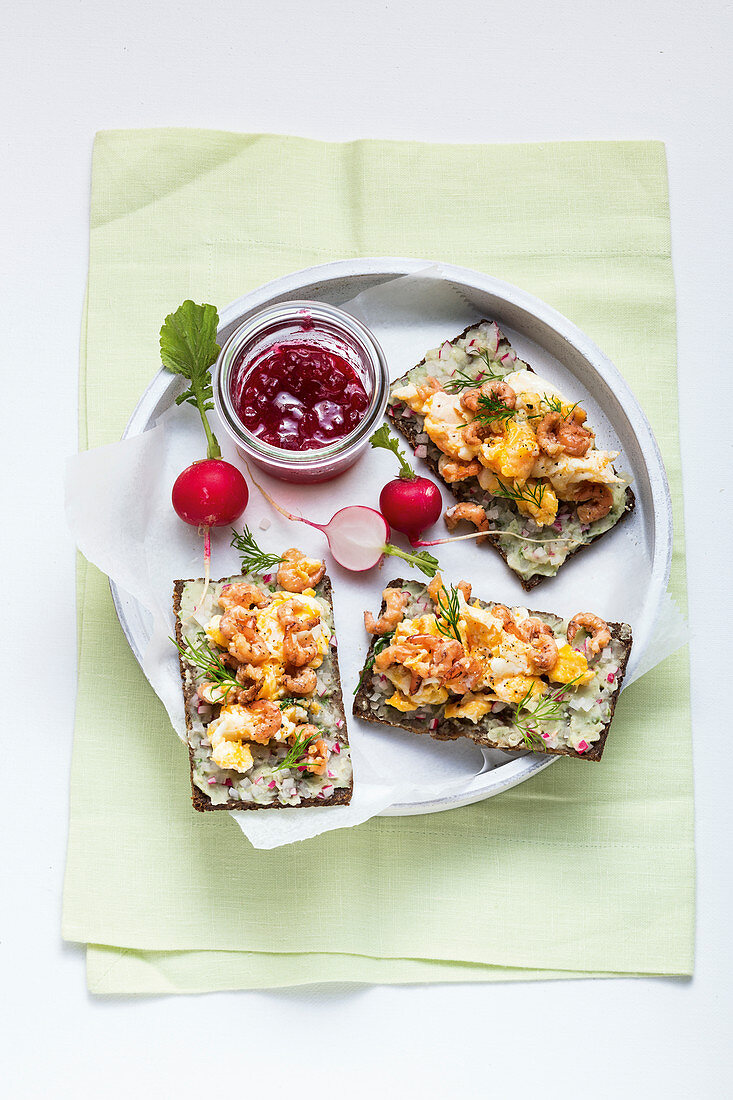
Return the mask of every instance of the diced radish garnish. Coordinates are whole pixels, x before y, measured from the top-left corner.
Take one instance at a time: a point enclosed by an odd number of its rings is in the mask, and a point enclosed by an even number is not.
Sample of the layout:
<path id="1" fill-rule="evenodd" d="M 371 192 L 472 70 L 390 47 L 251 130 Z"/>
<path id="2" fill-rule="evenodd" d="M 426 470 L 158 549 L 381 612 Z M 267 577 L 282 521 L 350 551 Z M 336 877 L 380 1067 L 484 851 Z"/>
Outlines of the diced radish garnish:
<path id="1" fill-rule="evenodd" d="M 276 782 L 272 779 L 268 784 L 268 789 L 272 789 L 276 787 Z"/>
<path id="2" fill-rule="evenodd" d="M 213 785 L 217 784 L 217 779 L 214 777 L 212 777 L 207 780 L 208 785 Z"/>
<path id="3" fill-rule="evenodd" d="M 582 740 L 578 745 L 577 750 L 579 753 L 583 753 L 588 750 L 589 746 L 585 740 Z"/>
<path id="4" fill-rule="evenodd" d="M 333 747 L 333 753 L 338 755 L 341 751 L 340 745 L 337 741 Z M 338 720 L 341 721 L 343 720 Z"/>
<path id="5" fill-rule="evenodd" d="M 614 673 L 609 673 L 607 677 L 607 682 L 610 683 L 614 683 L 615 679 L 615 677 Z"/>

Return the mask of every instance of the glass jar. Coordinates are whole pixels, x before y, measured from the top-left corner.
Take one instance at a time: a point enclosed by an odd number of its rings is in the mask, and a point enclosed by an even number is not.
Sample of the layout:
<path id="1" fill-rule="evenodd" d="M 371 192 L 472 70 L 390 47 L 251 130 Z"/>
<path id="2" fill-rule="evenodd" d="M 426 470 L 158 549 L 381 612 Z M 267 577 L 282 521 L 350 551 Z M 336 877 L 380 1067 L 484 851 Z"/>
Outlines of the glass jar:
<path id="1" fill-rule="evenodd" d="M 334 306 L 314 301 L 294 301 L 267 307 L 248 318 L 234 331 L 222 348 L 215 367 L 213 389 L 217 413 L 240 455 L 275 477 L 289 482 L 318 482 L 334 478 L 350 467 L 368 445 L 369 437 L 382 420 L 388 399 L 389 375 L 384 353 L 372 333 L 358 320 Z M 269 353 L 287 352 L 289 346 L 305 346 L 340 357 L 353 370 L 365 392 L 368 404 L 351 431 L 326 446 L 292 449 L 271 444 L 249 430 L 238 411 L 235 391 L 239 401 L 246 400 L 248 378 Z M 258 397 L 254 393 L 252 400 L 257 403 Z"/>

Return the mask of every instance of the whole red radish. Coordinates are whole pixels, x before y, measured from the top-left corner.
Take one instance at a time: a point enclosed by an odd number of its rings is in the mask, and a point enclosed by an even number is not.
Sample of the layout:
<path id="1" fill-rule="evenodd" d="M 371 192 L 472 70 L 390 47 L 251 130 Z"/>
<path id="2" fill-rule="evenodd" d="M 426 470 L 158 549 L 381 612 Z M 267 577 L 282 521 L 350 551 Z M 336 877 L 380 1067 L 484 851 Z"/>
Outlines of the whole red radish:
<path id="1" fill-rule="evenodd" d="M 207 439 L 207 457 L 186 468 L 175 481 L 172 492 L 172 504 L 179 517 L 187 523 L 200 529 L 204 537 L 205 582 L 201 603 L 208 588 L 210 568 L 210 527 L 230 525 L 242 515 L 248 502 L 248 489 L 243 476 L 239 470 L 221 458 L 221 450 L 205 414 L 213 408 L 210 369 L 217 359 L 220 349 L 216 341 L 219 318 L 216 308 L 211 304 L 198 305 L 187 299 L 173 314 L 167 316 L 160 332 L 161 358 L 165 367 L 187 379 L 190 385 L 176 400 L 176 404 L 191 403 L 199 412 Z"/>
<path id="2" fill-rule="evenodd" d="M 442 498 L 438 487 L 430 480 L 416 475 L 398 446 L 397 440 L 391 437 L 388 426 L 384 425 L 369 438 L 373 448 L 381 447 L 392 451 L 401 465 L 398 477 L 387 483 L 380 494 L 380 510 L 391 527 L 407 535 L 411 543 L 415 544 L 423 531 L 437 521 L 442 511 Z"/>

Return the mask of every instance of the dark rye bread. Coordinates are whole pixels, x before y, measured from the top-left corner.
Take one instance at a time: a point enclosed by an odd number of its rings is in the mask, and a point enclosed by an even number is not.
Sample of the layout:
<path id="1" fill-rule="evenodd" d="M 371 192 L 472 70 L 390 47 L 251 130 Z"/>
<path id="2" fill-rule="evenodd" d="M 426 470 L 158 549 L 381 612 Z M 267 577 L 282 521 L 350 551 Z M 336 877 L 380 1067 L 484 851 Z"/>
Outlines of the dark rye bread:
<path id="1" fill-rule="evenodd" d="M 488 503 L 492 498 L 487 492 L 482 498 L 472 495 L 471 483 L 462 482 L 448 483 L 440 474 L 438 466 L 438 458 L 429 450 L 424 460 L 438 479 L 444 484 L 459 502 Z M 422 428 L 414 418 L 407 420 L 395 416 L 389 406 L 386 415 L 395 428 L 401 433 L 414 450 L 417 446 L 416 437 L 422 433 Z M 626 488 L 626 507 L 614 526 L 590 539 L 571 552 L 559 568 L 563 568 L 566 563 L 610 531 L 635 509 L 635 496 L 631 488 Z M 552 578 L 541 574 L 535 574 L 527 579 L 520 576 L 513 570 L 525 591 L 530 591 L 543 581 Z M 490 544 L 508 565 L 506 550 L 502 547 L 500 537 L 489 532 L 483 545 Z M 411 371 L 425 365 L 426 361 L 425 356 L 412 370 L 391 383 L 391 388 L 408 384 Z M 470 330 L 482 324 L 492 324 L 483 318 L 468 326 L 449 342 L 453 343 L 465 337 Z M 511 348 L 510 342 L 503 335 L 498 348 Z M 530 372 L 535 373 L 529 364 L 519 360 Z"/>
<path id="2" fill-rule="evenodd" d="M 418 734 L 426 734 L 437 740 L 454 740 L 465 737 L 486 748 L 498 748 L 508 752 L 525 752 L 525 749 L 507 749 L 489 738 L 488 734 L 467 720 L 442 718 L 436 730 L 428 729 L 429 719 L 417 719 L 395 710 L 396 719 L 392 720 L 376 714 L 369 698 L 371 678 L 362 672 L 362 685 L 356 695 L 353 708 L 354 716 L 373 723 L 402 728 Z M 600 737 L 586 753 L 580 753 L 570 747 L 558 748 L 537 748 L 538 754 L 565 755 L 584 760 L 600 761 L 621 689 L 632 644 L 632 632 L 629 624 L 607 622 L 612 638 L 622 643 L 623 652 L 613 692 L 609 698 L 610 714 Z M 553 613 L 529 610 L 531 615 L 540 615 L 558 624 L 563 621 Z M 386 588 L 402 588 L 407 582 L 400 577 L 387 583 Z M 365 663 L 366 668 L 378 639 L 375 635 L 371 640 Z M 490 610 L 494 603 L 478 599 L 479 606 Z M 511 718 L 499 715 L 502 725 L 511 726 Z M 380 615 L 384 614 L 387 605 L 383 599 Z"/>
<path id="3" fill-rule="evenodd" d="M 305 798 L 295 807 L 282 805 L 278 803 L 266 804 L 238 800 L 221 804 L 213 804 L 194 782 L 194 760 L 193 751 L 189 744 L 188 749 L 193 808 L 201 812 L 220 810 L 256 810 L 297 809 L 309 806 L 322 807 L 350 803 L 353 790 L 353 776 L 348 787 L 335 788 L 333 794 L 326 799 Z M 331 655 L 336 685 L 332 701 L 344 722 L 343 730 L 339 732 L 339 741 L 348 746 L 346 719 L 341 686 L 337 649 L 332 647 Z M 190 671 L 193 678 L 194 671 L 178 652 L 183 694 L 186 727 L 189 738 L 192 729 L 189 711 L 189 704 L 195 692 L 195 684 L 187 682 L 186 671 Z M 183 646 L 183 635 L 180 617 L 181 599 L 184 586 L 191 581 L 179 579 L 174 582 L 173 599 L 176 639 L 179 646 Z M 316 587 L 317 592 L 333 607 L 331 580 L 327 574 Z M 221 578 L 219 582 L 211 581 L 213 585 L 229 578 Z"/>

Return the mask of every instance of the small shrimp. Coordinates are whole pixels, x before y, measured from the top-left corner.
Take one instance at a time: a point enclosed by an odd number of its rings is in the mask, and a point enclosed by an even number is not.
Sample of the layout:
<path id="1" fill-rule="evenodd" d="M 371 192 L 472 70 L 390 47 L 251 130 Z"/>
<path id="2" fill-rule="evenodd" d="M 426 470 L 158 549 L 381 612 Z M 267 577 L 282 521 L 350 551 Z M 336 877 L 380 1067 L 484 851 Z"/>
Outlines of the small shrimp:
<path id="1" fill-rule="evenodd" d="M 242 664 L 236 671 L 235 678 L 242 686 L 237 693 L 237 703 L 244 705 L 253 702 L 256 698 L 264 682 L 264 671 L 260 668 L 251 664 Z"/>
<path id="2" fill-rule="evenodd" d="M 308 664 L 316 658 L 318 651 L 317 643 L 311 631 L 302 629 L 297 626 L 286 629 L 283 643 L 283 650 L 284 662 L 286 666 L 298 669 Z"/>
<path id="3" fill-rule="evenodd" d="M 473 447 L 480 447 L 482 443 L 494 434 L 492 430 L 493 426 L 497 424 L 497 421 L 493 421 L 488 424 L 477 421 L 472 421 L 463 430 L 463 439 L 466 445 Z"/>
<path id="4" fill-rule="evenodd" d="M 478 530 L 484 532 L 488 531 L 489 521 L 485 511 L 479 504 L 463 502 L 450 508 L 444 514 L 445 523 L 449 530 L 453 531 L 460 521 L 464 520 L 475 525 Z M 475 542 L 480 543 L 486 540 L 488 536 L 484 534 L 477 538 Z"/>
<path id="5" fill-rule="evenodd" d="M 306 667 L 296 671 L 295 669 L 291 670 L 286 669 L 283 678 L 283 686 L 288 694 L 295 696 L 304 696 L 312 694 L 317 685 L 317 675 L 315 670 L 311 668 Z"/>
<path id="6" fill-rule="evenodd" d="M 370 634 L 382 635 L 393 631 L 404 616 L 404 610 L 410 595 L 404 590 L 397 588 L 386 588 L 383 592 L 383 599 L 386 605 L 384 613 L 377 619 L 368 611 L 364 613 L 365 630 Z"/>
<path id="7" fill-rule="evenodd" d="M 508 384 L 500 380 L 492 379 L 477 388 L 465 390 L 460 399 L 460 405 L 464 410 L 475 414 L 478 410 L 480 398 L 484 396 L 498 401 L 507 408 L 513 409 L 516 405 L 516 393 Z"/>
<path id="8" fill-rule="evenodd" d="M 559 654 L 558 647 L 551 629 L 548 625 L 534 618 L 529 618 L 522 623 L 520 627 L 524 635 L 524 639 L 530 647 L 530 658 L 538 672 L 543 673 L 551 671 L 557 663 Z"/>
<path id="9" fill-rule="evenodd" d="M 481 678 L 482 674 L 482 668 L 474 658 L 464 655 L 454 662 L 444 685 L 454 692 L 462 695 L 473 690 Z"/>
<path id="10" fill-rule="evenodd" d="M 317 736 L 318 728 L 310 723 L 296 728 L 295 735 L 303 739 L 314 738 L 308 746 L 302 763 L 310 773 L 320 775 L 325 774 L 328 757 L 328 751 L 325 741 Z"/>
<path id="11" fill-rule="evenodd" d="M 290 548 L 284 552 L 282 561 L 279 567 L 277 575 L 277 581 L 280 586 L 288 591 L 299 593 L 318 584 L 325 574 L 325 564 L 322 560 L 309 558 L 296 548 Z"/>
<path id="12" fill-rule="evenodd" d="M 574 494 L 574 499 L 579 502 L 577 510 L 578 519 L 583 524 L 589 524 L 608 515 L 613 505 L 613 493 L 608 485 L 586 481 L 580 484 Z"/>
<path id="13" fill-rule="evenodd" d="M 244 608 L 240 605 L 233 605 L 220 620 L 219 629 L 225 638 L 230 642 L 236 635 L 255 628 L 256 617 L 249 611 Z"/>
<path id="14" fill-rule="evenodd" d="M 512 635 L 520 640 L 525 641 L 524 633 L 520 625 L 506 606 L 497 604 L 492 607 L 491 614 L 500 621 L 502 629 L 504 632 Z"/>
<path id="15" fill-rule="evenodd" d="M 260 637 L 254 627 L 246 627 L 242 632 L 236 633 L 229 643 L 229 653 L 241 663 L 246 664 L 260 665 L 266 661 L 270 655 L 268 647 L 264 639 Z"/>
<path id="16" fill-rule="evenodd" d="M 268 606 L 272 598 L 254 585 L 245 583 L 224 584 L 219 598 L 219 602 L 226 612 L 238 606 L 249 610 L 253 607 L 262 608 Z"/>
<path id="17" fill-rule="evenodd" d="M 448 460 L 444 462 L 441 460 L 439 464 L 439 471 L 444 480 L 449 484 L 453 484 L 471 477 L 477 477 L 481 471 L 482 467 L 480 463 L 476 460 L 465 462 Z"/>
<path id="18" fill-rule="evenodd" d="M 570 419 L 566 419 L 559 412 L 551 411 L 545 415 L 536 430 L 537 442 L 542 451 L 552 457 L 556 457 L 562 453 L 566 453 L 572 457 L 579 457 L 585 455 L 589 449 L 594 439 L 594 434 L 586 428 L 571 414 Z M 585 419 L 585 414 L 581 409 L 581 414 Z"/>
<path id="19" fill-rule="evenodd" d="M 258 700 L 248 708 L 253 719 L 253 730 L 246 739 L 262 744 L 267 744 L 271 739 L 282 727 L 282 714 L 278 705 L 268 700 Z"/>
<path id="20" fill-rule="evenodd" d="M 600 617 L 592 613 L 578 613 L 570 620 L 567 630 L 567 638 L 571 646 L 576 634 L 583 629 L 589 636 L 587 646 L 592 654 L 596 655 L 611 642 L 611 633 L 607 623 Z"/>
<path id="21" fill-rule="evenodd" d="M 466 603 L 470 602 L 472 591 L 472 587 L 471 583 L 461 579 L 455 587 L 461 592 Z"/>
<path id="22" fill-rule="evenodd" d="M 416 393 L 420 401 L 424 404 L 433 393 L 440 392 L 443 388 L 440 382 L 434 376 L 428 376 L 425 382 L 417 387 Z"/>
<path id="23" fill-rule="evenodd" d="M 277 609 L 277 618 L 284 630 L 297 625 L 299 629 L 310 630 L 317 626 L 320 621 L 320 616 L 312 614 L 304 618 L 300 617 L 302 613 L 311 609 L 300 600 L 293 599 L 287 601 Z"/>

